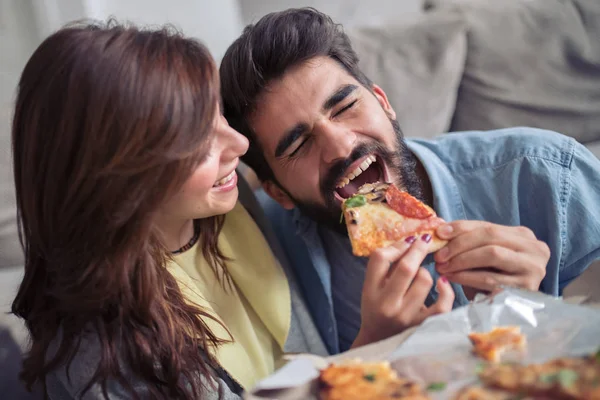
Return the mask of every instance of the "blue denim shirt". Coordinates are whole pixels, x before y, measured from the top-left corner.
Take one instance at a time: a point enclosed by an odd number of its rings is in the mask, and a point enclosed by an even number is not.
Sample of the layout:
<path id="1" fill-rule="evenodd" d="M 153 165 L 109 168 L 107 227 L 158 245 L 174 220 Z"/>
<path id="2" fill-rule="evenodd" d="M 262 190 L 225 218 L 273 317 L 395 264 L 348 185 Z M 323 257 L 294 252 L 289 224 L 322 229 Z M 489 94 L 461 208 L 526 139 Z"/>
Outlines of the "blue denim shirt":
<path id="1" fill-rule="evenodd" d="M 497 224 L 529 227 L 539 239 L 547 243 L 551 251 L 551 257 L 547 266 L 547 273 L 540 286 L 540 291 L 559 296 L 565 286 L 585 270 L 591 262 L 600 257 L 600 160 L 573 139 L 554 132 L 529 128 L 512 128 L 485 132 L 464 132 L 447 134 L 433 140 L 407 139 L 408 147 L 422 162 L 430 179 L 434 196 L 434 207 L 438 215 L 448 221 L 463 219 L 488 221 Z M 335 354 L 340 350 L 332 303 L 331 270 L 316 223 L 301 215 L 298 210 L 285 211 L 263 193 L 258 195 L 266 212 L 291 259 L 314 319 L 330 353 Z M 467 300 L 460 286 L 454 285 L 456 296 L 455 306 L 466 304 Z M 431 259 L 425 261 L 426 267 L 433 273 Z"/>

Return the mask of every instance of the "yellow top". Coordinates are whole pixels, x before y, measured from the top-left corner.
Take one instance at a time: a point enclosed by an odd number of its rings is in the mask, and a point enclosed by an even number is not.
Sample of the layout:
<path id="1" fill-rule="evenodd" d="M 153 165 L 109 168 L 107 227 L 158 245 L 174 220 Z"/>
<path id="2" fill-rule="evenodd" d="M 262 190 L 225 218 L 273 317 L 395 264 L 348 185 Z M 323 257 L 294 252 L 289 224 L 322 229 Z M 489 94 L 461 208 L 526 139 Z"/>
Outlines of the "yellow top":
<path id="1" fill-rule="evenodd" d="M 261 379 L 272 373 L 279 365 L 283 351 L 283 347 L 288 335 L 291 319 L 291 304 L 290 291 L 286 276 L 257 225 L 239 202 L 232 211 L 226 215 L 225 223 L 219 237 L 219 247 L 225 256 L 232 260 L 227 262 L 227 269 L 232 277 L 234 284 L 230 286 L 219 283 L 215 274 L 206 261 L 198 243 L 185 252 L 177 255 L 168 267 L 170 272 L 174 276 L 187 300 L 198 305 L 224 323 L 231 336 L 217 323 L 209 319 L 205 320 L 213 333 L 223 339 L 233 338 L 233 342 L 222 345 L 215 349 L 214 354 L 222 367 L 245 389 L 250 389 Z"/>

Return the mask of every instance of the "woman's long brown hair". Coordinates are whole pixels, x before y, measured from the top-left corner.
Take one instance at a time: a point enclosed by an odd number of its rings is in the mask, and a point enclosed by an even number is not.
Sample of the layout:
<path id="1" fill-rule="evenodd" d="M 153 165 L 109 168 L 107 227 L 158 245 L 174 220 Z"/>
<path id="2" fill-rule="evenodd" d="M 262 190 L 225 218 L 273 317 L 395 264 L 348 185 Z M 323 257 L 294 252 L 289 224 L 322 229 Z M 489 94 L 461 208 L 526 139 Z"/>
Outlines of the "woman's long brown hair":
<path id="1" fill-rule="evenodd" d="M 153 398 L 199 398 L 202 388 L 197 374 L 210 374 L 210 348 L 224 342 L 210 331 L 205 321 L 210 315 L 186 301 L 166 266 L 170 258 L 152 221 L 159 206 L 180 187 L 206 153 L 219 98 L 218 76 L 214 62 L 204 46 L 167 28 L 151 31 L 110 23 L 105 26 L 91 24 L 66 27 L 44 40 L 29 60 L 19 82 L 12 132 L 15 177 L 21 240 L 25 253 L 25 275 L 11 311 L 25 319 L 31 336 L 31 349 L 24 361 L 21 377 L 29 387 L 44 382 L 49 371 L 70 364 L 83 338 L 92 331 L 100 346 L 98 370 L 85 389 L 100 383 L 106 397 L 106 381 L 115 380 L 136 398 L 138 394 L 123 373 L 123 362 L 143 382 Z M 200 221 L 203 246 L 215 269 L 223 261 L 216 245 L 222 219 L 214 218 Z M 50 352 L 59 336 L 58 352 Z"/>

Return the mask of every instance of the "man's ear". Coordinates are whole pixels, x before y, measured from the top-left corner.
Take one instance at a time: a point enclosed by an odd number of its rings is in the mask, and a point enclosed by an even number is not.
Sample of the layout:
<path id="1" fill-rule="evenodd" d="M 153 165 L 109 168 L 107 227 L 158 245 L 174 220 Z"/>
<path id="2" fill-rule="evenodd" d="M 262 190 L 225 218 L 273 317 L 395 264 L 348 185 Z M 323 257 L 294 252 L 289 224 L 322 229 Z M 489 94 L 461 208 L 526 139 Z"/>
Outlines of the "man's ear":
<path id="1" fill-rule="evenodd" d="M 262 182 L 262 186 L 266 193 L 284 208 L 289 210 L 294 208 L 295 204 L 285 191 L 284 191 L 274 182 L 270 180 Z"/>
<path id="2" fill-rule="evenodd" d="M 396 114 L 394 110 L 389 102 L 386 94 L 381 87 L 373 83 L 372 89 L 375 96 L 383 108 L 391 119 L 396 119 Z"/>

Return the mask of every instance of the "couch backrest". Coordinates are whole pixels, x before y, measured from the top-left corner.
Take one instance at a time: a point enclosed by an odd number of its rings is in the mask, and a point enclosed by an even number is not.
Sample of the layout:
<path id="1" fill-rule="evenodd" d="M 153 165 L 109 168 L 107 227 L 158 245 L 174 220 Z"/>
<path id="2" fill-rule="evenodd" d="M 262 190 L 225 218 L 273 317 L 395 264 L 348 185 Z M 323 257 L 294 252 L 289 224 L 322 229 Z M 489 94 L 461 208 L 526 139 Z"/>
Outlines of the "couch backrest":
<path id="1" fill-rule="evenodd" d="M 255 22 L 264 15 L 270 12 L 283 10 L 294 7 L 312 7 L 331 16 L 335 21 L 342 24 L 346 27 L 372 25 L 377 25 L 420 13 L 423 7 L 423 0 L 318 0 L 239 0 L 243 20 L 244 24 Z"/>

